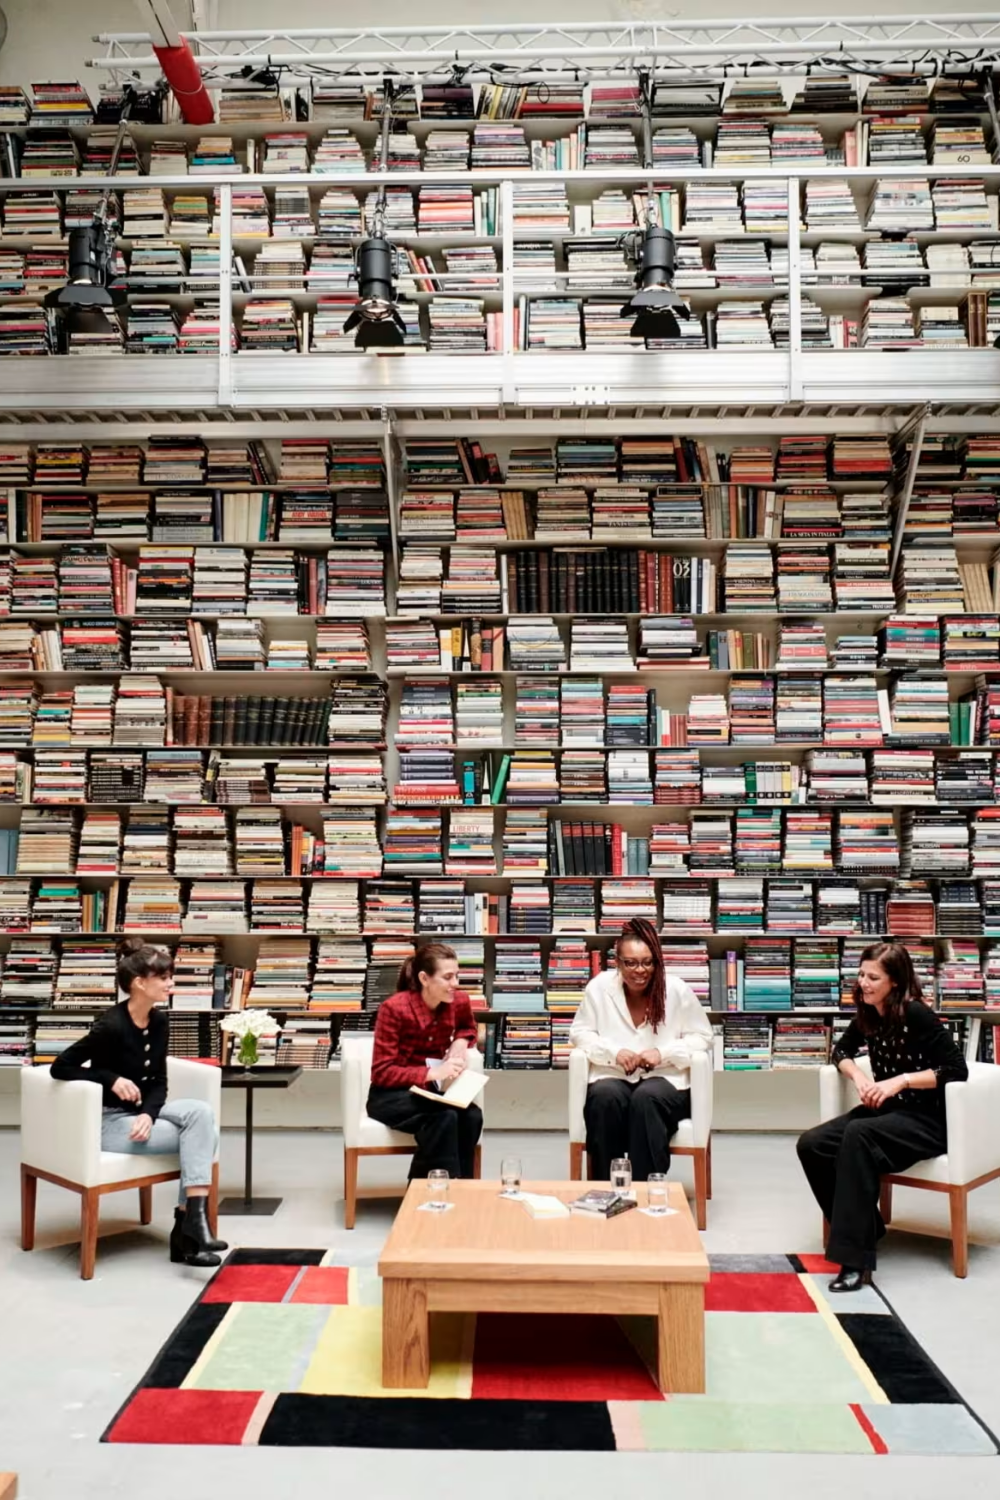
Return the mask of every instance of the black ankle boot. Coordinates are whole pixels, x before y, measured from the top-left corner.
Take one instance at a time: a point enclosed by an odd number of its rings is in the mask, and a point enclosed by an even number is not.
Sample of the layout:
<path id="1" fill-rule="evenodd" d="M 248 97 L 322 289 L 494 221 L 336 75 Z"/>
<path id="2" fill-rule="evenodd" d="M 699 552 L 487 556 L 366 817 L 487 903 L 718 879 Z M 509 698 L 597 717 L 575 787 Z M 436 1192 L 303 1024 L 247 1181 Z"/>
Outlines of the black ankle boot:
<path id="1" fill-rule="evenodd" d="M 852 1293 L 871 1283 L 871 1271 L 844 1266 L 836 1278 L 829 1285 L 829 1290 L 834 1293 Z"/>
<path id="2" fill-rule="evenodd" d="M 212 1237 L 208 1227 L 204 1197 L 188 1198 L 185 1208 L 176 1208 L 174 1225 L 170 1238 L 170 1258 L 172 1262 L 200 1266 L 216 1266 L 221 1264 L 221 1258 L 215 1251 L 228 1249 L 227 1244 Z"/>

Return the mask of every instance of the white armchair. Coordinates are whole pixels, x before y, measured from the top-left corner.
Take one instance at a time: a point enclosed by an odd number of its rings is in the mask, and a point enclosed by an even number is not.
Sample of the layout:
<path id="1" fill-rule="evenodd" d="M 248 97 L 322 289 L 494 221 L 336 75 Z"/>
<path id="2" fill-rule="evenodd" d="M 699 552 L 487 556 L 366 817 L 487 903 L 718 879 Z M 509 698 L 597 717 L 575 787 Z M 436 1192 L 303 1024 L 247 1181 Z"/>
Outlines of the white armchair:
<path id="1" fill-rule="evenodd" d="M 713 1104 L 713 1056 L 709 1053 L 695 1053 L 692 1059 L 691 1076 L 691 1118 L 681 1122 L 670 1143 L 672 1154 L 692 1156 L 695 1185 L 696 1222 L 699 1229 L 705 1230 L 707 1222 L 707 1202 L 712 1196 L 711 1173 L 711 1131 Z M 575 1048 L 570 1052 L 568 1069 L 570 1160 L 570 1181 L 583 1181 L 586 1132 L 584 1113 L 589 1071 L 588 1059 L 581 1049 Z M 592 1176 L 588 1158 L 587 1177 Z"/>
<path id="2" fill-rule="evenodd" d="M 39 1178 L 81 1194 L 81 1278 L 93 1278 L 101 1196 L 133 1187 L 139 1190 L 140 1223 L 151 1223 L 153 1185 L 181 1177 L 178 1155 L 136 1154 L 103 1151 L 101 1145 L 102 1090 L 90 1081 L 53 1081 L 48 1067 L 21 1069 L 21 1141 L 22 1249 L 34 1249 L 37 1184 Z M 168 1097 L 203 1100 L 212 1107 L 218 1125 L 220 1115 L 221 1071 L 209 1064 L 172 1057 L 167 1058 Z M 207 1209 L 210 1226 L 215 1234 L 218 1202 L 218 1158 L 216 1154 Z"/>
<path id="3" fill-rule="evenodd" d="M 1000 1065 L 970 1063 L 968 1081 L 948 1083 L 945 1089 L 948 1147 L 947 1153 L 917 1163 L 902 1173 L 883 1176 L 879 1207 L 886 1225 L 891 1221 L 893 1184 L 949 1194 L 953 1266 L 955 1277 L 965 1278 L 968 1270 L 968 1224 L 967 1201 L 969 1191 L 1000 1177 Z M 857 1093 L 850 1081 L 833 1065 L 820 1068 L 820 1113 L 821 1123 L 845 1113 L 858 1103 Z M 868 1058 L 858 1059 L 858 1066 L 870 1074 Z M 824 1223 L 824 1245 L 828 1226 Z"/>
<path id="4" fill-rule="evenodd" d="M 364 1034 L 341 1034 L 341 1091 L 344 1153 L 345 1228 L 354 1229 L 357 1199 L 400 1197 L 404 1191 L 394 1186 L 358 1189 L 358 1159 L 363 1156 L 412 1155 L 416 1148 L 415 1137 L 395 1130 L 367 1116 L 366 1105 L 370 1085 L 374 1040 L 373 1036 Z M 478 1051 L 469 1050 L 468 1067 L 483 1072 L 483 1056 Z M 476 1145 L 474 1177 L 481 1176 L 481 1145 Z"/>

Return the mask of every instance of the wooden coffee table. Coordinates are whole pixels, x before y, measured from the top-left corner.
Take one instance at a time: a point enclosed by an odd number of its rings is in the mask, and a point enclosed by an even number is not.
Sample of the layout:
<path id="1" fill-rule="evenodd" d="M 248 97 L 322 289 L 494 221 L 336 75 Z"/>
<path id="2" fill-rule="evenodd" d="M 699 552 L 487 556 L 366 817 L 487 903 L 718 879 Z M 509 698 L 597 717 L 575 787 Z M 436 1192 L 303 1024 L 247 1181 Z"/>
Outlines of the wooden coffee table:
<path id="1" fill-rule="evenodd" d="M 439 1311 L 476 1312 L 646 1314 L 658 1319 L 658 1380 L 662 1391 L 704 1393 L 704 1288 L 711 1271 L 682 1188 L 679 1183 L 669 1183 L 669 1204 L 677 1213 L 656 1219 L 634 1210 L 610 1219 L 576 1213 L 554 1220 L 535 1220 L 520 1203 L 499 1197 L 500 1183 L 470 1180 L 452 1181 L 449 1191 L 455 1209 L 439 1214 L 418 1211 L 427 1196 L 425 1182 L 417 1180 L 410 1185 L 377 1266 L 383 1282 L 383 1386 L 390 1389 L 427 1387 L 430 1371 L 428 1314 Z M 523 1184 L 526 1191 L 552 1194 L 569 1203 L 591 1185 L 574 1182 L 535 1182 Z M 640 1207 L 645 1203 L 645 1185 L 636 1186 Z"/>

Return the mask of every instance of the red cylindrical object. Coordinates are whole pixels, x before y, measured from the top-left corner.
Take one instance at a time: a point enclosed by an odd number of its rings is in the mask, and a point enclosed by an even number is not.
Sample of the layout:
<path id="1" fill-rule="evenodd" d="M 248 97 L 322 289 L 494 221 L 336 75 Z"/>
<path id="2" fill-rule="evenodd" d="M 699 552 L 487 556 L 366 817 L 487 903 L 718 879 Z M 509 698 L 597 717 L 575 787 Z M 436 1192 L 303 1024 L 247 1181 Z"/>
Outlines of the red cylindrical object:
<path id="1" fill-rule="evenodd" d="M 203 82 L 199 65 L 186 41 L 182 40 L 177 47 L 152 47 L 161 65 L 164 75 L 178 101 L 184 121 L 193 124 L 206 124 L 214 122 L 213 104 Z"/>

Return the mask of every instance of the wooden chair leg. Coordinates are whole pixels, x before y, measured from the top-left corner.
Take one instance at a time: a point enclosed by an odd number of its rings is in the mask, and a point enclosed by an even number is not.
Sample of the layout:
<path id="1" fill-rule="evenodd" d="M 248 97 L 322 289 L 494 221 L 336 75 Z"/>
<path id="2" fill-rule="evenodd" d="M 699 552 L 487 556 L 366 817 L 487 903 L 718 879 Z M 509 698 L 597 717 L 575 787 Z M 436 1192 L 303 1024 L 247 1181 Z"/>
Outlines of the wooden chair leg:
<path id="1" fill-rule="evenodd" d="M 346 1229 L 353 1229 L 355 1225 L 358 1175 L 358 1148 L 350 1148 L 344 1147 L 344 1186 L 345 1202 L 344 1221 Z"/>
<path id="2" fill-rule="evenodd" d="M 480 1180 L 482 1175 L 482 1148 L 481 1144 L 477 1144 L 474 1154 L 473 1175 L 473 1180 Z"/>
<path id="3" fill-rule="evenodd" d="M 880 1186 L 879 1205 L 879 1211 L 883 1221 L 886 1226 L 890 1225 L 892 1217 L 893 1187 L 891 1182 L 883 1181 Z"/>
<path id="4" fill-rule="evenodd" d="M 139 1188 L 140 1220 L 141 1225 L 149 1225 L 152 1221 L 152 1186 L 147 1185 Z"/>
<path id="5" fill-rule="evenodd" d="M 829 1220 L 824 1216 L 822 1220 L 822 1243 L 824 1254 L 826 1253 L 831 1228 Z"/>
<path id="6" fill-rule="evenodd" d="M 968 1248 L 967 1187 L 952 1185 L 949 1190 L 953 1270 L 956 1278 L 966 1278 L 968 1271 Z"/>
<path id="7" fill-rule="evenodd" d="M 706 1148 L 706 1195 L 708 1200 L 712 1200 L 712 1144 L 710 1136 Z"/>
<path id="8" fill-rule="evenodd" d="M 81 1193 L 81 1279 L 93 1279 L 96 1257 L 100 1199 L 100 1193 L 95 1189 L 83 1189 Z"/>
<path id="9" fill-rule="evenodd" d="M 707 1171 L 706 1148 L 697 1148 L 694 1152 L 693 1157 L 695 1192 L 696 1220 L 697 1226 L 700 1231 L 704 1231 L 707 1226 Z"/>
<path id="10" fill-rule="evenodd" d="M 219 1162 L 214 1162 L 206 1210 L 209 1227 L 213 1237 L 218 1237 L 219 1176 Z"/>
<path id="11" fill-rule="evenodd" d="M 583 1165 L 584 1143 L 570 1141 L 570 1154 L 569 1177 L 570 1181 L 583 1181 Z"/>
<path id="12" fill-rule="evenodd" d="M 21 1164 L 21 1244 L 23 1250 L 30 1251 L 35 1247 L 35 1228 L 38 1179 L 27 1165 Z"/>

